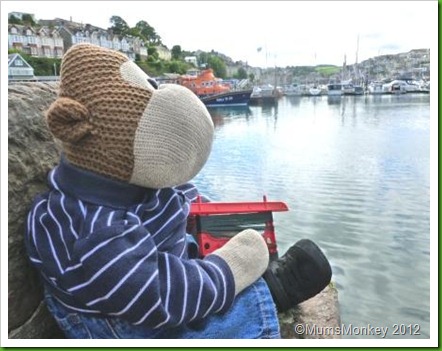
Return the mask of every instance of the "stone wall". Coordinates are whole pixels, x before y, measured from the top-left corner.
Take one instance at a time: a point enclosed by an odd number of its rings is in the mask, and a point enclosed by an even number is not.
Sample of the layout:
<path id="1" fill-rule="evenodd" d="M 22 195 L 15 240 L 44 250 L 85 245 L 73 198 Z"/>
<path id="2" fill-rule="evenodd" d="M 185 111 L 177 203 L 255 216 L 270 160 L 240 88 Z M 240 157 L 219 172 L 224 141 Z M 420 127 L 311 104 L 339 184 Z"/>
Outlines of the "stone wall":
<path id="1" fill-rule="evenodd" d="M 25 252 L 23 237 L 25 230 L 26 216 L 34 196 L 46 190 L 46 174 L 57 162 L 59 153 L 48 130 L 44 121 L 43 114 L 50 104 L 56 97 L 55 83 L 24 83 L 9 85 L 8 94 L 8 194 L 9 198 L 8 209 L 8 260 L 9 264 L 8 281 L 9 286 L 8 301 L 9 338 L 48 338 L 56 336 L 57 330 L 54 321 L 50 317 L 42 301 L 42 292 L 38 277 L 28 262 Z"/>
<path id="2" fill-rule="evenodd" d="M 34 339 L 53 338 L 61 338 L 62 334 L 49 314 L 43 301 L 42 288 L 36 273 L 30 265 L 26 257 L 23 238 L 25 231 L 26 217 L 34 196 L 46 190 L 46 175 L 59 160 L 59 150 L 48 130 L 44 120 L 44 112 L 56 97 L 56 83 L 27 83 L 9 84 L 8 95 L 8 193 L 9 198 L 8 209 L 8 258 L 9 264 L 8 281 L 9 285 L 8 298 L 8 326 L 9 338 L 30 338 Z M 283 338 L 315 338 L 304 333 L 297 333 L 294 326 L 298 324 L 332 327 L 340 325 L 337 292 L 331 284 L 319 295 L 301 304 L 297 308 L 280 315 L 281 329 Z M 320 338 L 329 338 L 333 336 L 316 336 Z"/>

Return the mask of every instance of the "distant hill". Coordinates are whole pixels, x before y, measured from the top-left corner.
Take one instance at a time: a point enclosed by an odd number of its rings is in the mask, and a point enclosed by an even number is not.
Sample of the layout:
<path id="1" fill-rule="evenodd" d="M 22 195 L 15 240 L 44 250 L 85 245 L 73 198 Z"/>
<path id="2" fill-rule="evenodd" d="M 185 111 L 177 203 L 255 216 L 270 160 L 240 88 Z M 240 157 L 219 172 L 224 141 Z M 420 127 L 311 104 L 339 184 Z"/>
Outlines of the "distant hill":
<path id="1" fill-rule="evenodd" d="M 370 81 L 386 79 L 402 78 L 421 79 L 430 80 L 430 49 L 414 49 L 408 52 L 391 55 L 381 55 L 363 61 L 357 64 L 342 66 L 329 65 L 323 64 L 315 66 L 298 66 L 282 68 L 274 68 L 269 68 L 261 71 L 260 78 L 261 82 L 272 83 L 276 80 L 280 85 L 289 84 L 292 82 L 307 83 L 315 82 L 319 84 L 326 84 L 330 78 L 341 79 L 352 79 L 356 81 Z"/>

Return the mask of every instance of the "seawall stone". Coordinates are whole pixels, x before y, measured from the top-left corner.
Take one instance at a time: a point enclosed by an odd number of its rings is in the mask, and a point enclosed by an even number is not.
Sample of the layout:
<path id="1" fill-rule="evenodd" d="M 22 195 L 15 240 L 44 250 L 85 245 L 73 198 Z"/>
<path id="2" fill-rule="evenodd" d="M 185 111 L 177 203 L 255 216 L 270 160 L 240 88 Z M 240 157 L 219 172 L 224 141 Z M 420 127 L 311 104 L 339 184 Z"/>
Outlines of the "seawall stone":
<path id="1" fill-rule="evenodd" d="M 30 339 L 61 338 L 62 334 L 47 309 L 43 300 L 42 287 L 36 273 L 29 263 L 25 251 L 23 236 L 24 237 L 27 213 L 35 196 L 47 190 L 46 181 L 47 174 L 59 161 L 59 148 L 48 131 L 44 118 L 44 112 L 55 99 L 57 92 L 57 83 L 51 82 L 42 83 L 34 82 L 10 84 L 8 90 L 8 194 L 9 198 L 8 209 L 8 260 L 9 264 L 8 279 L 9 286 L 8 301 L 9 338 Z M 332 338 L 332 335 L 310 335 L 295 328 L 296 324 L 313 325 L 319 327 L 335 327 L 340 324 L 337 291 L 331 284 L 321 293 L 291 310 L 279 315 L 282 337 L 287 338 Z"/>

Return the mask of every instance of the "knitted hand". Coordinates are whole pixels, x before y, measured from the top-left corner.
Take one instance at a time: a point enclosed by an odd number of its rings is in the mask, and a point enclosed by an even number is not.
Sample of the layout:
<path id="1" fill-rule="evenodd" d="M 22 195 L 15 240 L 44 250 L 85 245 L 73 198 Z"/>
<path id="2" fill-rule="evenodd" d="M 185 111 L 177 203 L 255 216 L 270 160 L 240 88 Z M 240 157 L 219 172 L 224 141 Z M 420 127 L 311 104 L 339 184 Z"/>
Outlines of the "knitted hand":
<path id="1" fill-rule="evenodd" d="M 223 247 L 211 253 L 224 259 L 230 268 L 234 277 L 235 285 L 235 296 L 258 279 L 265 271 L 269 263 L 269 255 L 267 246 L 262 236 L 257 231 L 250 229 L 248 229 L 241 232 L 228 241 Z"/>

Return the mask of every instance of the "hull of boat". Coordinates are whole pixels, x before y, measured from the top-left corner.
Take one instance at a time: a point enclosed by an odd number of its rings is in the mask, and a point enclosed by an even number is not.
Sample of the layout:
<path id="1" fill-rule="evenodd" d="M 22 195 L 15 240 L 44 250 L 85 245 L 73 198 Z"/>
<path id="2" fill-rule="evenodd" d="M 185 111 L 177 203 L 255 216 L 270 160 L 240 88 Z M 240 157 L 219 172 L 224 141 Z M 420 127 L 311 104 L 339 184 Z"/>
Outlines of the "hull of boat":
<path id="1" fill-rule="evenodd" d="M 201 101 L 208 107 L 221 106 L 246 106 L 249 104 L 251 93 L 252 95 L 252 90 L 248 90 L 246 91 L 236 91 L 219 94 L 208 96 L 200 97 Z"/>
<path id="2" fill-rule="evenodd" d="M 309 92 L 311 96 L 317 96 L 321 95 L 322 92 L 321 89 L 316 88 L 312 88 L 308 90 L 310 91 Z"/>
<path id="3" fill-rule="evenodd" d="M 339 96 L 343 95 L 342 85 L 340 84 L 329 84 L 327 87 L 327 95 L 330 96 Z"/>
<path id="4" fill-rule="evenodd" d="M 278 96 L 272 95 L 274 96 L 268 95 L 270 96 L 252 96 L 250 100 L 250 104 L 253 105 L 272 104 L 276 104 L 279 98 Z"/>

